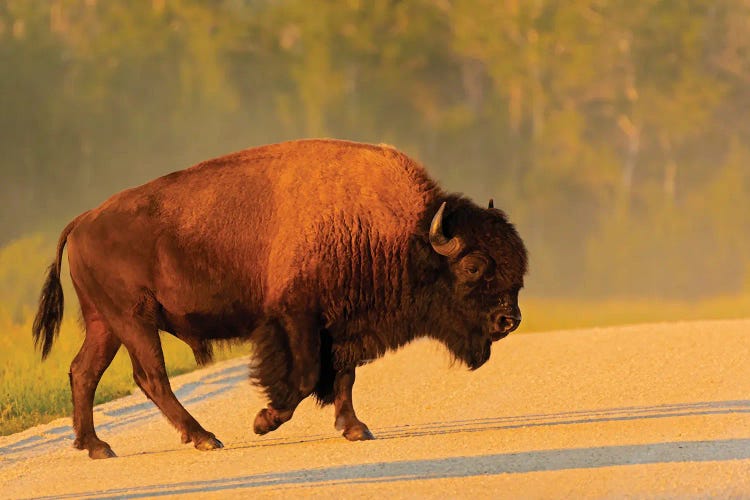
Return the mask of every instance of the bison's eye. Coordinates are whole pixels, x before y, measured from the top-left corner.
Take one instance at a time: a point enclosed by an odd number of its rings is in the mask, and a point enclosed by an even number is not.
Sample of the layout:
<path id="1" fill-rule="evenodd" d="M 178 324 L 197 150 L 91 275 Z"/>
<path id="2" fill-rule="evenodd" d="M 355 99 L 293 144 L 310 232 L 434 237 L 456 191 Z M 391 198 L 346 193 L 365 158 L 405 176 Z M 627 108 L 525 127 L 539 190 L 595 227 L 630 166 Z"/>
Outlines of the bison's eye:
<path id="1" fill-rule="evenodd" d="M 487 258 L 480 254 L 468 254 L 460 263 L 460 272 L 466 280 L 472 281 L 477 279 L 483 275 L 487 269 L 488 263 Z"/>

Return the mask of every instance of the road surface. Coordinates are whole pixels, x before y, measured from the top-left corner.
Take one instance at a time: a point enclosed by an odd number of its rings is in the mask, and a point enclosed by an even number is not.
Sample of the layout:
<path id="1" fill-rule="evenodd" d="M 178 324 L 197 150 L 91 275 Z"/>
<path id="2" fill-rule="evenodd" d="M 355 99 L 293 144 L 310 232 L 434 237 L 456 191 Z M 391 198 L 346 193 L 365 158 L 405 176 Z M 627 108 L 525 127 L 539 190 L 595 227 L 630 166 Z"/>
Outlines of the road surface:
<path id="1" fill-rule="evenodd" d="M 220 497 L 270 497 L 495 498 L 750 497 L 750 320 L 645 325 L 513 335 L 495 345 L 490 362 L 473 374 L 460 366 L 451 366 L 450 358 L 436 342 L 420 341 L 358 370 L 354 398 L 359 417 L 371 427 L 377 441 L 350 443 L 333 430 L 333 408 L 318 408 L 312 400 L 303 402 L 292 420 L 273 433 L 259 438 L 252 433 L 252 420 L 264 400 L 247 380 L 247 359 L 232 360 L 173 379 L 177 395 L 199 421 L 225 443 L 224 450 L 201 452 L 180 443 L 179 435 L 140 393 L 96 407 L 95 414 L 99 435 L 111 444 L 119 458 L 95 461 L 71 447 L 73 436 L 68 418 L 0 439 L 0 494 L 3 498 Z"/>

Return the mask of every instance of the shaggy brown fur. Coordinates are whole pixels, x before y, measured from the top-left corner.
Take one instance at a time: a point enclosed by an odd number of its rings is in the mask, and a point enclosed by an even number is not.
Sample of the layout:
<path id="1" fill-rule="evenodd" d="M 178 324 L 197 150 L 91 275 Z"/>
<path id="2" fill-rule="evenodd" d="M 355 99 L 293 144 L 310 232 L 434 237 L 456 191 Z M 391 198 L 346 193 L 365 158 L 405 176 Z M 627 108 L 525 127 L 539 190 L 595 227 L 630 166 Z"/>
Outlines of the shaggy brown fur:
<path id="1" fill-rule="evenodd" d="M 456 357 L 475 370 L 489 358 L 491 342 L 509 334 L 520 322 L 517 298 L 526 270 L 526 251 L 520 238 L 501 210 L 480 208 L 464 198 L 444 193 L 418 163 L 393 148 L 332 140 L 303 140 L 250 149 L 205 162 L 115 195 L 97 208 L 79 216 L 63 232 L 41 298 L 33 334 L 47 356 L 59 327 L 63 303 L 59 280 L 62 251 L 67 241 L 71 277 L 80 301 L 86 329 L 85 343 L 70 367 L 77 447 L 88 450 L 92 459 L 115 456 L 110 447 L 95 435 L 92 417 L 93 395 L 100 377 L 122 344 L 130 353 L 135 381 L 188 441 L 203 450 L 223 446 L 180 405 L 169 387 L 157 330 L 168 331 L 191 346 L 200 365 L 211 360 L 210 340 L 249 339 L 255 346 L 254 380 L 264 389 L 271 403 L 257 415 L 253 428 L 262 435 L 290 419 L 299 401 L 314 393 L 322 404 L 335 403 L 336 425 L 349 440 L 373 438 L 366 426 L 356 418 L 350 395 L 356 367 L 423 335 L 442 341 Z M 430 222 L 445 202 L 440 238 L 450 239 L 459 250 L 441 256 L 430 235 Z"/>

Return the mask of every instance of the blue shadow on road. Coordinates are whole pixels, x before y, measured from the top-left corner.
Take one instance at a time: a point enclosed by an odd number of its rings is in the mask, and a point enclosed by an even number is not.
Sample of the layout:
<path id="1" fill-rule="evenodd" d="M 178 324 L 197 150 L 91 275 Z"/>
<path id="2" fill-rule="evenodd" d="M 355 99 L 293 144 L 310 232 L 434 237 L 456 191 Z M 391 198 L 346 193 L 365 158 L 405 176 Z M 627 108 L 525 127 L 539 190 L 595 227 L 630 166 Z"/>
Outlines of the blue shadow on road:
<path id="1" fill-rule="evenodd" d="M 326 486 L 385 483 L 443 478 L 457 478 L 574 469 L 591 469 L 605 467 L 663 463 L 721 461 L 750 459 L 750 439 L 729 439 L 729 440 L 672 442 L 618 446 L 608 446 L 572 449 L 557 449 L 512 453 L 406 461 L 385 462 L 299 470 L 277 473 L 238 476 L 214 480 L 185 482 L 90 492 L 83 492 L 55 498 L 137 498 L 207 492 L 237 492 L 246 490 L 249 495 L 253 489 L 268 487 L 277 489 L 301 488 L 322 485 Z"/>

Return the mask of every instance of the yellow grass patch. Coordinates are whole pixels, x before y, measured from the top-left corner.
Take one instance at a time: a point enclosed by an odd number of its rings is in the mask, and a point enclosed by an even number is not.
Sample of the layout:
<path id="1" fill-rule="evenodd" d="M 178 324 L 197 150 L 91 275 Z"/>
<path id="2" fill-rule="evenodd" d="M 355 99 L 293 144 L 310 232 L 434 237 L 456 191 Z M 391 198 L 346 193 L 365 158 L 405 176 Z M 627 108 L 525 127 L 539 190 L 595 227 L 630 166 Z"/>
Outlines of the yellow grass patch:
<path id="1" fill-rule="evenodd" d="M 69 304 L 59 337 L 46 361 L 41 361 L 39 352 L 34 348 L 31 333 L 31 315 L 21 324 L 14 324 L 0 313 L 0 396 L 0 435 L 5 435 L 70 414 L 72 409 L 68 377 L 69 365 L 83 342 L 83 334 Z M 137 389 L 133 381 L 130 361 L 125 350 L 121 348 L 110 367 L 105 373 L 97 390 L 95 402 L 100 403 L 128 394 Z M 197 367 L 192 352 L 187 345 L 168 334 L 162 334 L 162 341 L 169 375 L 193 370 Z M 216 349 L 216 359 L 220 360 L 250 352 L 249 345 Z"/>
<path id="2" fill-rule="evenodd" d="M 635 299 L 610 299 L 602 300 L 521 298 L 520 303 L 524 319 L 518 332 L 535 332 L 562 329 L 598 327 L 640 323 L 718 319 L 732 319 L 750 317 L 750 295 L 719 297 L 695 301 Z"/>

